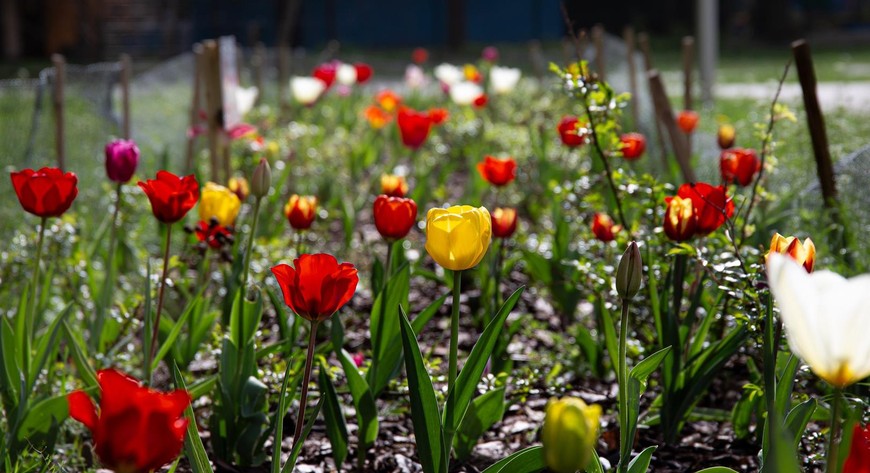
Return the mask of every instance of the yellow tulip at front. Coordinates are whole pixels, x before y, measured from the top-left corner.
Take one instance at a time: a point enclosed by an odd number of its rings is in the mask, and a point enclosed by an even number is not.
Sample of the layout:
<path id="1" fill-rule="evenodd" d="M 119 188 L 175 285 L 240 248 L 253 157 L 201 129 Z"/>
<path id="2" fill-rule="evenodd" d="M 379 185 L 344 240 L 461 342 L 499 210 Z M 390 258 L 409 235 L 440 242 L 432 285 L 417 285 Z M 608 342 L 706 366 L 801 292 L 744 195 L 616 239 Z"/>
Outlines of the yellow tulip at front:
<path id="1" fill-rule="evenodd" d="M 212 182 L 208 182 L 202 191 L 201 198 L 199 204 L 199 214 L 202 221 L 208 222 L 213 218 L 217 220 L 218 224 L 225 227 L 233 225 L 240 211 L 241 203 L 237 195 L 226 187 L 216 184 Z"/>
<path id="2" fill-rule="evenodd" d="M 491 218 L 487 209 L 483 207 L 476 208 L 468 205 L 451 206 L 447 209 L 439 208 L 430 209 L 427 215 L 427 224 L 426 229 L 427 237 L 425 247 L 430 256 L 441 266 L 448 270 L 459 271 L 474 267 L 480 262 L 487 251 L 491 238 Z"/>
<path id="3" fill-rule="evenodd" d="M 601 413 L 601 408 L 597 405 L 588 405 L 579 398 L 566 397 L 559 400 L 551 399 L 547 404 L 545 417 L 541 435 L 544 458 L 549 470 L 556 473 L 573 473 L 584 469 L 592 458 L 598 435 L 599 420 Z"/>

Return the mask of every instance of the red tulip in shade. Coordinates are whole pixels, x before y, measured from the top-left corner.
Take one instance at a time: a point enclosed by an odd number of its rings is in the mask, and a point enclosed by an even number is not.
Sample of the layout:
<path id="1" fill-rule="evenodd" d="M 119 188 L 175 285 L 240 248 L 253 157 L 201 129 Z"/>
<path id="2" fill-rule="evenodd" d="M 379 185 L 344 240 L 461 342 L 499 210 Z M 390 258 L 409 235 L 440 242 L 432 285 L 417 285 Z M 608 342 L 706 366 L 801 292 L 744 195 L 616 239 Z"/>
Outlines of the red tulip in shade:
<path id="1" fill-rule="evenodd" d="M 720 169 L 722 178 L 724 182 L 729 183 L 735 182 L 741 186 L 745 187 L 752 183 L 753 179 L 761 169 L 761 163 L 755 151 L 751 149 L 738 148 L 724 149 L 720 155 Z"/>
<path id="2" fill-rule="evenodd" d="M 488 102 L 488 98 L 487 94 L 482 94 L 476 98 L 473 102 L 473 106 L 477 108 L 481 108 L 485 107 Z"/>
<path id="3" fill-rule="evenodd" d="M 416 222 L 417 210 L 417 206 L 414 200 L 408 198 L 392 197 L 385 195 L 380 195 L 374 200 L 373 211 L 375 225 L 379 233 L 386 239 L 392 241 L 404 238 L 409 232 Z"/>
<path id="4" fill-rule="evenodd" d="M 194 175 L 180 177 L 170 172 L 162 170 L 157 173 L 156 179 L 150 179 L 144 182 L 140 181 L 138 184 L 149 198 L 154 216 L 162 222 L 169 224 L 179 221 L 195 206 L 199 198 L 199 187 Z"/>
<path id="5" fill-rule="evenodd" d="M 432 125 L 437 126 L 443 124 L 449 117 L 449 113 L 446 109 L 442 108 L 433 108 L 428 111 L 428 114 Z"/>
<path id="6" fill-rule="evenodd" d="M 289 199 L 284 209 L 284 213 L 293 229 L 298 230 L 306 230 L 310 228 L 316 218 L 317 202 L 317 198 L 313 196 L 301 196 L 294 194 Z"/>
<path id="7" fill-rule="evenodd" d="M 492 236 L 496 238 L 501 238 L 503 239 L 511 237 L 516 230 L 517 226 L 517 213 L 515 209 L 511 208 L 495 208 L 491 214 L 492 228 Z"/>
<path id="8" fill-rule="evenodd" d="M 419 112 L 409 108 L 403 107 L 398 111 L 397 123 L 403 144 L 407 147 L 413 150 L 417 150 L 422 146 L 429 134 L 432 124 L 431 116 L 426 112 Z"/>
<path id="9" fill-rule="evenodd" d="M 97 377 L 101 389 L 99 413 L 90 397 L 83 391 L 76 391 L 67 396 L 70 416 L 82 423 L 92 432 L 96 453 L 104 466 L 120 473 L 151 473 L 177 458 L 182 448 L 189 420 L 182 415 L 192 401 L 188 391 L 178 390 L 168 393 L 161 393 L 142 386 L 140 382 L 116 370 L 106 369 L 98 372 Z"/>
<path id="10" fill-rule="evenodd" d="M 118 139 L 107 144 L 105 148 L 105 165 L 107 174 L 110 180 L 119 183 L 125 183 L 129 181 L 135 172 L 139 162 L 140 152 L 136 144 L 133 140 L 128 140 Z"/>
<path id="11" fill-rule="evenodd" d="M 849 453 L 845 461 L 842 473 L 870 473 L 870 425 L 863 428 L 857 424 L 854 427 L 852 439 Z"/>
<path id="12" fill-rule="evenodd" d="M 591 228 L 592 232 L 599 241 L 608 242 L 615 240 L 616 234 L 622 230 L 622 225 L 616 225 L 609 215 L 602 213 L 594 213 Z"/>
<path id="13" fill-rule="evenodd" d="M 578 126 L 579 118 L 572 116 L 564 116 L 557 127 L 562 142 L 565 146 L 572 147 L 578 147 L 584 145 L 586 142 L 586 136 L 579 134 Z"/>
<path id="14" fill-rule="evenodd" d="M 194 233 L 198 241 L 202 242 L 214 249 L 221 249 L 225 243 L 232 243 L 233 237 L 232 233 L 228 228 L 218 224 L 216 220 L 211 222 L 199 221 L 197 225 L 194 229 Z"/>
<path id="15" fill-rule="evenodd" d="M 691 239 L 695 233 L 695 219 L 693 203 L 692 199 L 675 196 L 666 198 L 667 205 L 663 227 L 666 235 L 673 241 L 680 242 Z"/>
<path id="16" fill-rule="evenodd" d="M 356 80 L 358 84 L 362 84 L 366 82 L 371 78 L 373 74 L 373 70 L 371 66 L 367 64 L 363 63 L 355 63 L 353 67 L 355 68 L 356 72 Z"/>
<path id="17" fill-rule="evenodd" d="M 678 113 L 676 120 L 679 127 L 683 132 L 688 134 L 693 132 L 697 126 L 699 119 L 698 113 L 692 110 L 684 110 Z"/>
<path id="18" fill-rule="evenodd" d="M 645 151 L 646 143 L 644 135 L 637 133 L 627 133 L 620 136 L 622 154 L 625 159 L 632 160 L 640 158 Z"/>
<path id="19" fill-rule="evenodd" d="M 477 168 L 480 174 L 486 181 L 495 186 L 499 187 L 507 185 L 515 179 L 516 169 L 517 165 L 514 159 L 510 157 L 502 158 L 498 158 L 489 155 L 485 156 L 484 161 L 477 164 Z"/>
<path id="20" fill-rule="evenodd" d="M 11 181 L 20 203 L 27 212 L 43 218 L 60 216 L 69 209 L 77 194 L 77 176 L 71 172 L 65 173 L 58 168 L 45 167 L 37 171 L 30 169 L 10 173 Z"/>
<path id="21" fill-rule="evenodd" d="M 709 234 L 719 228 L 727 218 L 731 218 L 734 213 L 734 203 L 727 194 L 724 186 L 713 186 L 707 183 L 684 183 L 678 190 L 678 196 L 684 199 L 688 198 L 692 200 L 695 222 L 695 234 L 702 236 Z"/>
<path id="22" fill-rule="evenodd" d="M 424 63 L 428 60 L 429 54 L 425 48 L 419 47 L 413 50 L 412 55 L 412 60 L 414 63 L 419 65 Z"/>
<path id="23" fill-rule="evenodd" d="M 336 78 L 337 70 L 337 63 L 332 62 L 329 62 L 318 65 L 312 72 L 312 76 L 321 80 L 326 84 L 327 89 L 331 87 L 334 82 Z"/>
<path id="24" fill-rule="evenodd" d="M 328 319 L 352 298 L 359 280 L 355 267 L 349 263 L 339 264 L 334 256 L 327 254 L 304 254 L 294 260 L 293 267 L 284 263 L 270 268 L 282 290 L 285 302 L 296 314 L 312 322 L 318 322 Z"/>

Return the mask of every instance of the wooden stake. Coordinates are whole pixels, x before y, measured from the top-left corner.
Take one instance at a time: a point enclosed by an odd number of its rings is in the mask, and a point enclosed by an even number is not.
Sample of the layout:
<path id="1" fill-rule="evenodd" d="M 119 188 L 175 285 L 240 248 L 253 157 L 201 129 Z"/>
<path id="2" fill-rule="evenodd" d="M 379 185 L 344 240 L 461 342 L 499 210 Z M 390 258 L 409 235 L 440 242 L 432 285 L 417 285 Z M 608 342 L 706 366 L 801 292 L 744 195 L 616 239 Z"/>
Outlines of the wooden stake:
<path id="1" fill-rule="evenodd" d="M 131 57 L 125 53 L 120 56 L 121 71 L 120 76 L 122 100 L 122 127 L 124 139 L 131 140 L 131 121 L 130 98 L 130 84 L 132 73 Z"/>
<path id="2" fill-rule="evenodd" d="M 591 32 L 596 52 L 596 56 L 595 60 L 596 64 L 596 71 L 600 80 L 605 81 L 606 80 L 605 65 L 604 36 L 604 28 L 601 24 L 597 24 L 592 28 Z"/>
<path id="3" fill-rule="evenodd" d="M 61 170 L 65 170 L 65 134 L 64 111 L 64 94 L 65 72 L 65 57 L 59 54 L 53 54 L 51 58 L 55 71 L 53 94 L 53 106 L 55 122 L 55 142 L 57 165 Z"/>
<path id="4" fill-rule="evenodd" d="M 682 38 L 682 55 L 684 82 L 684 110 L 693 110 L 692 82 L 692 73 L 694 61 L 694 45 L 695 41 L 692 36 L 686 36 Z"/>
<path id="5" fill-rule="evenodd" d="M 201 72 L 203 76 L 207 118 L 208 122 L 208 140 L 211 169 L 211 179 L 215 182 L 223 182 L 220 178 L 222 155 L 221 150 L 222 116 L 222 98 L 219 51 L 218 44 L 215 40 L 205 40 L 203 44 L 203 60 Z"/>
<path id="6" fill-rule="evenodd" d="M 795 41 L 791 45 L 803 97 L 814 155 L 817 166 L 817 171 L 826 207 L 836 207 L 837 192 L 832 162 L 830 154 L 824 118 L 817 96 L 817 82 L 809 44 L 804 39 Z"/>
<path id="7" fill-rule="evenodd" d="M 681 132 L 676 123 L 675 117 L 659 73 L 656 69 L 648 71 L 649 83 L 655 109 L 660 121 L 665 124 L 671 139 L 671 143 L 685 182 L 696 182 L 696 177 L 690 163 L 690 155 L 687 141 L 685 134 Z"/>
<path id="8" fill-rule="evenodd" d="M 632 112 L 633 126 L 635 128 L 639 127 L 640 120 L 638 106 L 638 94 L 636 72 L 636 65 L 634 60 L 635 50 L 635 34 L 634 29 L 630 26 L 626 26 L 624 30 L 623 35 L 626 47 L 629 81 L 629 91 L 631 95 L 630 102 Z"/>
<path id="9" fill-rule="evenodd" d="M 204 48 L 202 44 L 197 43 L 193 45 L 194 62 L 193 82 L 190 113 L 189 118 L 189 131 L 194 132 L 200 121 L 199 114 L 201 106 L 201 92 L 202 70 L 204 66 L 203 53 Z M 193 173 L 195 168 L 194 164 L 195 144 L 197 137 L 192 133 L 188 133 L 187 140 L 185 174 Z"/>
<path id="10" fill-rule="evenodd" d="M 280 45 L 277 52 L 278 60 L 278 79 L 279 103 L 282 109 L 289 107 L 289 86 L 290 58 L 291 52 L 289 47 L 285 45 Z"/>
<path id="11" fill-rule="evenodd" d="M 659 157 L 664 167 L 664 171 L 670 168 L 667 158 L 667 148 L 661 123 L 658 119 L 659 115 L 656 108 L 654 121 L 655 127 L 655 131 L 659 147 Z M 652 61 L 648 35 L 644 32 L 638 33 L 638 44 L 642 53 L 644 64 L 644 70 L 648 73 L 654 69 Z"/>

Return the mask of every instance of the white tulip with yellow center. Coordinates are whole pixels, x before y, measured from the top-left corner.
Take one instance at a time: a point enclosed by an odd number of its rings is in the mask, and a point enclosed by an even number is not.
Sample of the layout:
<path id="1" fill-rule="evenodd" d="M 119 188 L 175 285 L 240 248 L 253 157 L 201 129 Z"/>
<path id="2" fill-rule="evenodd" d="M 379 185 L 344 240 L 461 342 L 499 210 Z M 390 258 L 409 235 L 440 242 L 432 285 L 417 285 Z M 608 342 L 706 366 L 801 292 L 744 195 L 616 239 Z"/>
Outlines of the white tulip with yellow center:
<path id="1" fill-rule="evenodd" d="M 326 83 L 319 78 L 311 77 L 293 77 L 290 81 L 291 92 L 296 101 L 304 105 L 310 105 L 317 101 L 320 96 L 326 89 Z"/>
<path id="2" fill-rule="evenodd" d="M 807 363 L 814 373 L 836 388 L 841 389 L 857 382 L 870 375 L 870 341 L 863 329 L 870 326 L 870 273 L 847 279 L 833 272 L 825 270 L 808 274 L 804 267 L 789 257 L 776 253 L 771 253 L 767 262 L 768 282 L 781 314 L 791 350 Z"/>
<path id="3" fill-rule="evenodd" d="M 507 94 L 514 90 L 521 77 L 521 73 L 520 69 L 516 68 L 493 66 L 489 73 L 490 85 L 493 91 L 497 94 Z"/>
<path id="4" fill-rule="evenodd" d="M 435 67 L 434 72 L 435 77 L 440 81 L 449 86 L 451 86 L 463 80 L 464 76 L 463 72 L 457 67 L 451 64 L 443 63 Z"/>
<path id="5" fill-rule="evenodd" d="M 479 85 L 472 82 L 465 81 L 450 85 L 449 93 L 452 101 L 458 105 L 466 106 L 472 104 L 483 94 L 483 90 Z"/>
<path id="6" fill-rule="evenodd" d="M 357 72 L 355 67 L 350 64 L 343 63 L 338 66 L 336 73 L 336 80 L 341 84 L 346 86 L 350 86 L 355 84 L 357 80 Z"/>

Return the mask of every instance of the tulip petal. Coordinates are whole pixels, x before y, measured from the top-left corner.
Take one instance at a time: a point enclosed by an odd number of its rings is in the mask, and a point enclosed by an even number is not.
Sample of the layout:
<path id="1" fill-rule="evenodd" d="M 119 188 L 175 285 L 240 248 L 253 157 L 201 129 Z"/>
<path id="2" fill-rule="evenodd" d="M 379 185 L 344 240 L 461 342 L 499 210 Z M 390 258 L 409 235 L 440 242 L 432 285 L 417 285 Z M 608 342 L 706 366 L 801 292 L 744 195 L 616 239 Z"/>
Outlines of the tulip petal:
<path id="1" fill-rule="evenodd" d="M 69 407 L 69 416 L 85 425 L 89 430 L 94 431 L 97 427 L 98 419 L 95 405 L 90 397 L 83 391 L 78 390 L 71 393 L 67 396 Z"/>

